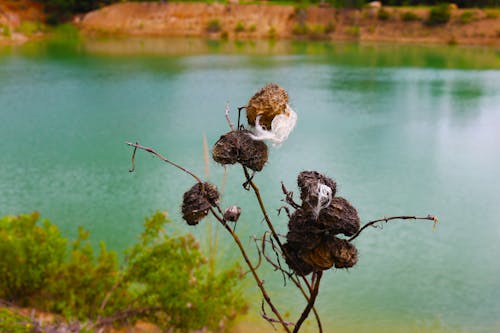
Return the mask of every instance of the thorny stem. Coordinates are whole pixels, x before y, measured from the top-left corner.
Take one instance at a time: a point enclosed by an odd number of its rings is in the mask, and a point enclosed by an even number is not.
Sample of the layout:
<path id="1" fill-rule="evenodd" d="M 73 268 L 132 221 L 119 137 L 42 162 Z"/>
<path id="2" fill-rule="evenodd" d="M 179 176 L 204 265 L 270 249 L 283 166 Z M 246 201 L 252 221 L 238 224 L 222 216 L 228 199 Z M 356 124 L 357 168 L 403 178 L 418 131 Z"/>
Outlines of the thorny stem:
<path id="1" fill-rule="evenodd" d="M 350 242 L 357 238 L 363 230 L 370 226 L 372 226 L 380 222 L 386 222 L 386 223 L 391 220 L 401 219 L 402 220 L 429 220 L 434 221 L 434 225 L 436 225 L 438 221 L 438 219 L 436 216 L 428 215 L 424 217 L 410 216 L 400 216 L 386 217 L 368 222 L 362 227 L 351 237 L 347 240 Z"/>
<path id="2" fill-rule="evenodd" d="M 134 152 L 132 156 L 132 167 L 131 172 L 134 171 L 135 167 L 135 155 L 136 149 L 140 149 L 152 154 L 163 161 L 170 164 L 195 178 L 199 183 L 203 184 L 202 180 L 196 175 L 192 172 L 177 164 L 168 159 L 157 152 L 151 148 L 143 146 L 138 143 L 125 142 L 126 144 L 130 146 L 135 147 Z"/>
<path id="3" fill-rule="evenodd" d="M 223 226 L 230 234 L 237 245 L 239 249 L 257 284 L 266 302 L 269 306 L 278 319 L 277 319 L 284 328 L 286 332 L 291 333 L 290 329 L 277 309 L 272 302 L 270 297 L 264 287 L 264 282 L 260 278 L 257 273 L 248 256 L 238 236 L 233 231 L 223 218 L 217 214 L 217 212 L 212 208 L 210 208 L 211 212 L 214 216 Z"/>

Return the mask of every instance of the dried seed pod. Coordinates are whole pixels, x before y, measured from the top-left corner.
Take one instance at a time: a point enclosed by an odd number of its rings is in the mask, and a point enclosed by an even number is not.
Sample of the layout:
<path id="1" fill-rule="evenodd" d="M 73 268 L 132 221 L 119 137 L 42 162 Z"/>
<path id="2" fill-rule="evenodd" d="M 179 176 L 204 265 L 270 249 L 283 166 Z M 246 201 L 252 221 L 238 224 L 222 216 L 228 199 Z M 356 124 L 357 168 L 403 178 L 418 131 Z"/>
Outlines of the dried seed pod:
<path id="1" fill-rule="evenodd" d="M 336 245 L 332 249 L 333 252 L 332 255 L 334 258 L 334 264 L 336 268 L 348 268 L 352 267 L 357 263 L 358 259 L 358 252 L 356 247 L 351 243 L 346 240 L 342 239 L 335 238 L 336 240 Z"/>
<path id="2" fill-rule="evenodd" d="M 315 248 L 321 240 L 324 233 L 321 229 L 321 225 L 317 225 L 315 217 L 311 213 L 301 209 L 297 209 L 290 218 L 288 225 L 289 230 L 287 234 L 287 241 L 290 243 L 295 244 L 303 250 L 309 250 Z"/>
<path id="3" fill-rule="evenodd" d="M 356 209 L 345 199 L 341 197 L 334 197 L 329 206 L 321 210 L 318 219 L 318 223 L 323 225 L 323 228 L 329 231 L 329 233 L 336 235 L 341 233 L 347 236 L 352 236 L 360 229 L 360 220 Z"/>
<path id="4" fill-rule="evenodd" d="M 271 128 L 271 123 L 275 116 L 285 112 L 288 101 L 288 95 L 286 91 L 278 85 L 274 83 L 269 83 L 255 94 L 249 101 L 247 107 L 247 118 L 248 122 L 251 126 L 255 126 L 257 116 L 261 116 L 259 123 L 269 131 Z"/>
<path id="5" fill-rule="evenodd" d="M 237 222 L 238 218 L 239 219 L 241 212 L 241 208 L 234 205 L 227 208 L 224 213 L 223 216 L 226 221 Z"/>
<path id="6" fill-rule="evenodd" d="M 305 253 L 302 257 L 303 260 L 313 268 L 313 270 L 326 270 L 334 266 L 337 268 L 348 268 L 354 266 L 357 262 L 357 248 L 346 240 L 333 236 L 330 238 L 326 239 L 318 244 L 315 248 Z"/>
<path id="7" fill-rule="evenodd" d="M 283 246 L 286 253 L 285 260 L 290 269 L 291 269 L 298 274 L 302 275 L 306 275 L 310 274 L 313 270 L 312 266 L 311 266 L 301 259 L 301 251 L 297 244 L 285 243 Z"/>
<path id="8" fill-rule="evenodd" d="M 303 171 L 298 175 L 297 182 L 301 192 L 302 207 L 309 210 L 313 210 L 317 216 L 320 210 L 329 204 L 322 197 L 318 203 L 318 199 L 322 193 L 323 188 L 329 189 L 329 200 L 335 196 L 336 190 L 336 182 L 332 179 L 316 171 Z"/>
<path id="9" fill-rule="evenodd" d="M 252 132 L 245 130 L 239 130 L 237 131 L 232 131 L 223 135 L 215 144 L 212 153 L 214 160 L 219 163 L 224 165 L 237 163 L 237 162 L 255 171 L 261 171 L 268 159 L 268 148 L 265 142 L 254 140 L 248 135 Z"/>
<path id="10" fill-rule="evenodd" d="M 207 216 L 211 206 L 215 206 L 219 200 L 219 194 L 215 185 L 206 182 L 204 183 L 197 183 L 183 195 L 183 201 L 181 209 L 183 215 L 183 219 L 190 225 L 197 225 L 203 218 Z"/>

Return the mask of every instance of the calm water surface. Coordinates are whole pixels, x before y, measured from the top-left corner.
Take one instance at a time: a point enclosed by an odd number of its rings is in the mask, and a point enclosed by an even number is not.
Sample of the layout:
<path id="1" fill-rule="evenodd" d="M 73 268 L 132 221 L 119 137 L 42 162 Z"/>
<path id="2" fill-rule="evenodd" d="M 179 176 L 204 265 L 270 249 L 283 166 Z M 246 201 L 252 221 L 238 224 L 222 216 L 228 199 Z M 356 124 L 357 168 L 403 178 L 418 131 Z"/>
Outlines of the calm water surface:
<path id="1" fill-rule="evenodd" d="M 500 324 L 500 55 L 495 49 L 306 43 L 223 43 L 194 40 L 89 40 L 70 45 L 58 43 L 29 44 L 21 47 L 0 48 L 0 216 L 38 210 L 72 237 L 80 224 L 90 230 L 94 243 L 103 240 L 119 252 L 136 241 L 143 218 L 158 209 L 168 211 L 180 232 L 190 230 L 180 222 L 179 209 L 182 193 L 194 183 L 191 178 L 145 154 L 138 154 L 135 173 L 129 174 L 130 152 L 123 141 L 136 141 L 153 147 L 200 175 L 204 175 L 203 134 L 211 146 L 227 129 L 223 112 L 227 101 L 233 109 L 246 103 L 256 90 L 267 82 L 277 82 L 287 89 L 299 119 L 296 128 L 284 146 L 272 150 L 267 168 L 255 177 L 279 230 L 285 233 L 286 219 L 274 215 L 280 204 L 280 179 L 295 191 L 296 175 L 303 169 L 316 169 L 338 180 L 339 192 L 356 206 L 363 221 L 398 214 L 437 214 L 441 220 L 434 233 L 430 222 L 395 222 L 380 229 L 368 229 L 356 242 L 361 257 L 356 267 L 348 271 L 328 271 L 324 280 L 318 306 L 328 332 L 499 332 Z M 223 205 L 240 204 L 244 211 L 237 230 L 250 248 L 249 235 L 259 235 L 264 229 L 253 196 L 241 188 L 242 176 L 239 167 L 228 168 Z M 295 317 L 303 302 L 291 287 L 283 287 L 281 275 L 270 272 L 264 277 L 275 298 Z M 224 178 L 224 169 L 212 162 L 209 172 L 211 180 L 220 185 Z M 225 239 L 220 246 L 224 260 L 239 260 Z M 256 290 L 250 282 L 246 293 L 259 304 Z M 203 224 L 193 231 L 203 239 L 207 230 Z M 248 319 L 259 322 L 257 305 Z"/>

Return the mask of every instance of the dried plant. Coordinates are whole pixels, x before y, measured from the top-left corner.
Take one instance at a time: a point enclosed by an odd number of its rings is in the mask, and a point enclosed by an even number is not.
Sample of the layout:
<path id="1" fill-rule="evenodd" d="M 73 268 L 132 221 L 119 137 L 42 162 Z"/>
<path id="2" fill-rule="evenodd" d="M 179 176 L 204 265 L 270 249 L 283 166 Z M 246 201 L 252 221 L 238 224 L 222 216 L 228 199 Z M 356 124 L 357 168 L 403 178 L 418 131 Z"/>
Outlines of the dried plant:
<path id="1" fill-rule="evenodd" d="M 137 149 L 143 150 L 176 167 L 194 177 L 197 183 L 184 194 L 182 207 L 183 219 L 190 225 L 194 225 L 210 214 L 221 224 L 234 241 L 263 296 L 261 316 L 272 325 L 279 324 L 285 332 L 299 332 L 302 325 L 312 310 L 315 317 L 319 332 L 323 332 L 322 324 L 314 305 L 318 295 L 323 271 L 332 268 L 351 268 L 358 262 L 358 251 L 353 242 L 367 226 L 376 226 L 380 223 L 395 220 L 430 220 L 437 224 L 437 218 L 433 216 L 400 216 L 386 217 L 371 221 L 360 227 L 360 219 L 354 206 L 346 199 L 336 196 L 336 181 L 316 171 L 303 171 L 298 176 L 297 183 L 300 190 L 300 204 L 295 201 L 292 193 L 281 183 L 286 211 L 289 218 L 287 236 L 280 236 L 276 231 L 265 206 L 259 189 L 254 180 L 255 173 L 263 169 L 268 160 L 268 146 L 262 141 L 267 140 L 276 145 L 282 144 L 288 137 L 295 125 L 297 116 L 288 103 L 288 93 L 276 83 L 270 83 L 258 91 L 249 101 L 247 105 L 238 109 L 238 123 L 236 129 L 231 120 L 229 107 L 226 105 L 226 117 L 231 131 L 221 136 L 214 146 L 212 152 L 213 160 L 222 165 L 241 164 L 245 180 L 243 186 L 245 190 L 253 191 L 268 230 L 259 238 L 253 238 L 257 245 L 258 259 L 257 263 L 253 263 L 235 230 L 235 225 L 228 222 L 236 222 L 242 213 L 238 206 L 231 206 L 223 210 L 220 200 L 220 196 L 215 185 L 202 181 L 201 178 L 153 150 L 138 143 L 127 142 L 134 150 L 132 156 L 132 172 L 134 168 L 135 156 Z M 306 305 L 297 321 L 287 322 L 268 294 L 258 270 L 263 259 L 295 285 L 306 300 Z M 241 112 L 246 109 L 248 126 L 240 124 Z M 266 311 L 266 305 L 271 310 L 272 315 Z M 282 258 L 287 265 L 282 265 Z"/>

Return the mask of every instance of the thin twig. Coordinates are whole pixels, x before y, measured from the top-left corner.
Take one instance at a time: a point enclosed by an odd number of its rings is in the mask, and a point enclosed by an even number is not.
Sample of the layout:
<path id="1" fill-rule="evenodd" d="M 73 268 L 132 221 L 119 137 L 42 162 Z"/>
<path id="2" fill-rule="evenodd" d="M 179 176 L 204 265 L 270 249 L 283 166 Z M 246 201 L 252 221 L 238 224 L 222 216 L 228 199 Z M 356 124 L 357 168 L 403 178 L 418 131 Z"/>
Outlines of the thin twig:
<path id="1" fill-rule="evenodd" d="M 226 107 L 225 112 L 226 119 L 228 123 L 231 130 L 234 131 L 234 126 L 231 120 L 229 115 L 230 113 L 229 103 L 226 103 Z"/>
<path id="2" fill-rule="evenodd" d="M 400 216 L 386 217 L 368 222 L 362 227 L 351 237 L 347 240 L 350 242 L 357 238 L 363 230 L 370 226 L 373 226 L 378 223 L 382 222 L 386 222 L 393 220 L 399 219 L 404 220 L 429 220 L 434 221 L 434 226 L 437 224 L 438 220 L 437 216 L 428 215 L 424 217 L 410 216 Z"/>
<path id="3" fill-rule="evenodd" d="M 273 238 L 275 239 L 277 243 L 279 248 L 285 257 L 293 263 L 294 259 L 288 255 L 284 248 L 282 243 L 279 238 L 279 236 L 274 227 L 265 207 L 259 189 L 251 177 L 249 173 L 247 167 L 243 166 L 244 173 L 247 180 L 248 185 L 252 188 L 259 204 L 259 206 L 264 216 L 264 218 Z M 304 275 L 300 275 L 310 292 L 312 291 L 312 287 L 309 282 Z"/>
<path id="4" fill-rule="evenodd" d="M 130 170 L 129 168 L 129 172 L 134 172 L 135 170 L 135 157 L 137 149 L 137 147 L 134 147 L 133 153 L 131 158 L 131 162 L 132 166 Z M 136 144 L 138 144 L 137 141 Z"/>
<path id="5" fill-rule="evenodd" d="M 283 182 L 281 182 L 281 185 L 282 191 L 285 195 L 285 200 L 283 201 L 287 203 L 291 206 L 296 209 L 300 208 L 301 206 L 293 200 L 293 192 L 288 191 Z"/>
<path id="6" fill-rule="evenodd" d="M 264 281 L 260 279 L 245 250 L 239 238 L 221 216 L 211 207 L 210 210 L 214 216 L 223 226 L 230 234 L 237 245 L 247 265 L 250 269 L 253 276 L 266 302 L 274 313 L 286 332 L 291 333 L 291 332 L 279 311 L 273 304 L 269 295 L 264 287 Z"/>
<path id="7" fill-rule="evenodd" d="M 273 318 L 267 315 L 267 314 L 265 311 L 265 304 L 263 300 L 261 303 L 261 312 L 262 310 L 261 316 L 272 325 L 275 330 L 274 322 L 275 323 L 280 323 L 280 321 Z M 294 326 L 294 323 L 290 322 L 285 322 L 283 323 L 289 326 Z"/>
<path id="8" fill-rule="evenodd" d="M 151 148 L 143 146 L 137 143 L 125 142 L 126 144 L 130 146 L 135 147 L 134 152 L 132 157 L 132 161 L 134 164 L 135 151 L 136 149 L 140 149 L 147 152 L 152 154 L 163 161 L 170 164 L 184 172 L 190 175 L 194 178 L 200 183 L 203 184 L 202 180 L 196 175 L 192 172 L 177 164 L 168 159 Z M 132 170 L 133 171 L 134 170 L 134 166 Z"/>

